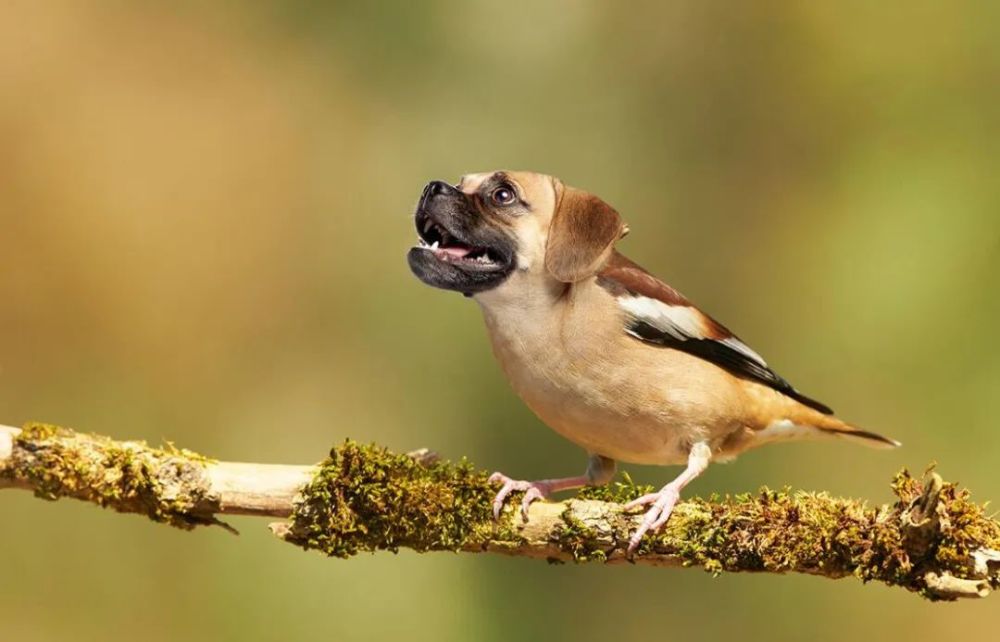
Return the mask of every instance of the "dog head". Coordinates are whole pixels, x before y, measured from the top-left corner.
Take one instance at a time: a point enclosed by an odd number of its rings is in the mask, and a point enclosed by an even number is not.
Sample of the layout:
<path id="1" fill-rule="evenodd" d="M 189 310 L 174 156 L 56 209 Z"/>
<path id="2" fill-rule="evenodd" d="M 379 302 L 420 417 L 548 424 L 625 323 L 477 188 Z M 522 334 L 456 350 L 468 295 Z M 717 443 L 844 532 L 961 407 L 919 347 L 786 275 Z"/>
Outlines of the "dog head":
<path id="1" fill-rule="evenodd" d="M 419 243 L 409 251 L 408 262 L 415 275 L 429 285 L 473 295 L 496 289 L 511 280 L 513 275 L 522 275 L 534 282 L 540 279 L 557 286 L 578 282 L 596 274 L 610 257 L 615 243 L 627 230 L 618 213 L 604 201 L 586 192 L 567 186 L 554 177 L 528 172 L 499 171 L 465 176 L 456 187 L 437 180 L 426 185 L 416 210 L 415 217 Z"/>

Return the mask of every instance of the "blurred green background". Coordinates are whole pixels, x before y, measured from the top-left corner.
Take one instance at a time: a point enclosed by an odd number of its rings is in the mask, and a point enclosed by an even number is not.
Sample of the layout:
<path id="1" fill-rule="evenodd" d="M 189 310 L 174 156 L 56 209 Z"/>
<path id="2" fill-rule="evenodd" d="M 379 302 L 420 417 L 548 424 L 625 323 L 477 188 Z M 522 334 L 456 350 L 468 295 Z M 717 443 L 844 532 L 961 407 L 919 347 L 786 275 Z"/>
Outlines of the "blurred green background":
<path id="1" fill-rule="evenodd" d="M 43 420 L 127 438 L 164 439 L 225 459 L 308 464 L 347 436 L 403 450 L 425 446 L 521 477 L 575 474 L 584 466 L 583 454 L 540 424 L 511 393 L 494 365 L 475 304 L 417 283 L 403 258 L 414 237 L 409 215 L 425 181 L 498 167 L 548 172 L 603 196 L 623 213 L 634 231 L 622 248 L 735 329 L 802 390 L 832 404 L 845 418 L 903 440 L 905 447 L 888 454 L 834 441 L 773 446 L 710 470 L 690 490 L 699 494 L 788 485 L 887 502 L 889 477 L 902 465 L 920 471 L 930 461 L 984 498 L 999 499 L 1000 366 L 995 338 L 1000 276 L 1000 5 L 993 3 L 607 2 L 214 2 L 7 0 L 0 5 L 0 301 L 0 422 Z M 74 502 L 42 503 L 24 492 L 2 494 L 0 625 L 6 640 L 547 639 L 918 639 L 995 633 L 996 604 L 930 605 L 898 589 L 797 576 L 709 576 L 701 572 L 546 564 L 485 556 L 399 553 L 330 561 L 275 542 L 258 519 L 235 519 L 239 540 L 218 529 L 184 533 Z M 677 470 L 627 467 L 639 481 L 663 484 Z"/>

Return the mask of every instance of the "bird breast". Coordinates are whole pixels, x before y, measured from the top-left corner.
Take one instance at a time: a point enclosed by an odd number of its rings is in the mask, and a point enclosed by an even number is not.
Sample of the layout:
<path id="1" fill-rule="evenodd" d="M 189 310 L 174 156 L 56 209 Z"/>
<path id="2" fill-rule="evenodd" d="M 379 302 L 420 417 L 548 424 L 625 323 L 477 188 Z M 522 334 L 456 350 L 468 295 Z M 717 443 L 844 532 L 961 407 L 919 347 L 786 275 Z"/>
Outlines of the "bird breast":
<path id="1" fill-rule="evenodd" d="M 693 356 L 672 349 L 645 345 L 624 333 L 624 320 L 613 299 L 600 288 L 577 285 L 570 294 L 547 306 L 482 306 L 494 353 L 515 391 L 544 423 L 569 440 L 592 452 L 626 462 L 646 464 L 682 464 L 692 443 L 705 439 L 720 440 L 740 426 L 738 390 L 726 372 Z"/>

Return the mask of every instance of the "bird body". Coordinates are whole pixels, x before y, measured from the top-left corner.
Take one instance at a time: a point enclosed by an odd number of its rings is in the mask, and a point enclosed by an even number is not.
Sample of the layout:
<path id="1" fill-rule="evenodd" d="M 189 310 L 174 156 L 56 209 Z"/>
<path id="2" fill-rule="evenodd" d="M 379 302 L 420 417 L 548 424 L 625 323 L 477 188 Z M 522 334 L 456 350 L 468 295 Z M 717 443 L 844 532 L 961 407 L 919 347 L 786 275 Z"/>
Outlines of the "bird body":
<path id="1" fill-rule="evenodd" d="M 717 461 L 729 460 L 745 450 L 770 442 L 823 436 L 829 432 L 854 432 L 854 428 L 758 382 L 739 377 L 709 361 L 676 348 L 662 347 L 640 341 L 626 332 L 627 313 L 596 276 L 561 291 L 539 296 L 540 288 L 515 288 L 478 295 L 493 351 L 513 389 L 546 425 L 589 452 L 627 463 L 665 465 L 686 463 L 691 444 L 707 441 Z M 510 291 L 533 293 L 529 296 L 510 296 Z"/>
<path id="2" fill-rule="evenodd" d="M 898 446 L 897 442 L 839 420 L 829 407 L 801 393 L 775 372 L 759 353 L 668 285 L 614 249 L 628 230 L 617 212 L 601 199 L 544 175 L 525 172 L 496 172 L 466 176 L 456 187 L 435 180 L 425 188 L 415 218 L 420 242 L 408 254 L 412 271 L 427 284 L 471 296 L 481 307 L 497 361 L 517 394 L 546 425 L 590 453 L 590 463 L 584 476 L 521 482 L 496 472 L 491 479 L 502 484 L 493 507 L 498 516 L 510 492 L 525 491 L 521 504 L 524 517 L 531 502 L 560 490 L 608 482 L 614 474 L 615 462 L 664 465 L 685 464 L 685 471 L 659 491 L 637 499 L 626 507 L 651 506 L 628 544 L 634 552 L 644 534 L 665 524 L 683 487 L 705 470 L 710 461 L 726 461 L 751 448 L 770 443 L 823 436 L 847 437 L 876 448 Z"/>

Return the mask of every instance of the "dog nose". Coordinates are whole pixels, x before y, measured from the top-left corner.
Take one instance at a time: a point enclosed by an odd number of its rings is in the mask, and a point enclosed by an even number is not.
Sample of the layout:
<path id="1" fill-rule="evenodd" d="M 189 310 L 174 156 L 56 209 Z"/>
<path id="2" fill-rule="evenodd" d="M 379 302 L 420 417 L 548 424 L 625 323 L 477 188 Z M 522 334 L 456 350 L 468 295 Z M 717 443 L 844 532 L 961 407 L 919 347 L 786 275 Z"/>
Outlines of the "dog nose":
<path id="1" fill-rule="evenodd" d="M 424 194 L 424 198 L 429 199 L 441 195 L 450 195 L 456 193 L 457 191 L 454 187 L 442 181 L 436 180 L 437 181 L 432 181 L 425 187 Z"/>

